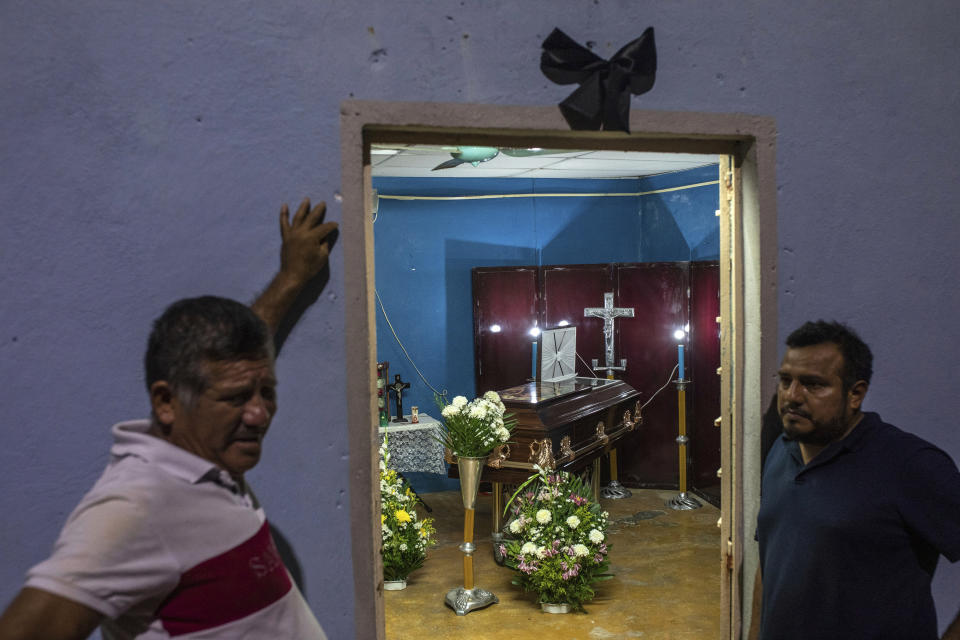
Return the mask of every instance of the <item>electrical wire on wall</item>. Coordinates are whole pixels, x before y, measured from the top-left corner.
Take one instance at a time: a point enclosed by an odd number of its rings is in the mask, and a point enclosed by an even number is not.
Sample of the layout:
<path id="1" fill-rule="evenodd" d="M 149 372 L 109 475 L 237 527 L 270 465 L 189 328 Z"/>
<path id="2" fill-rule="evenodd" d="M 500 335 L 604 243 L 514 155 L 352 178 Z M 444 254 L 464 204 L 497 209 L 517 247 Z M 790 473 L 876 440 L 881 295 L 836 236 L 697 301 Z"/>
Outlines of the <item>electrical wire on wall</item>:
<path id="1" fill-rule="evenodd" d="M 442 392 L 433 387 L 419 369 L 409 354 L 399 337 L 390 320 L 380 297 L 379 293 L 375 288 L 375 295 L 379 306 L 387 325 L 392 333 L 397 343 L 400 347 L 403 353 L 415 370 L 417 374 L 423 382 L 435 395 L 443 399 L 445 404 L 448 392 L 445 388 Z"/>
<path id="2" fill-rule="evenodd" d="M 678 369 L 679 365 L 675 365 L 669 374 L 667 382 L 650 397 L 647 402 L 640 407 L 638 411 L 638 415 L 642 414 L 642 410 L 652 402 L 655 397 L 673 381 L 673 375 Z"/>
<path id="3" fill-rule="evenodd" d="M 579 353 L 576 353 L 577 358 L 579 358 L 582 363 L 587 367 L 587 371 L 595 378 L 599 378 L 593 370 L 591 366 L 582 358 Z"/>
<path id="4" fill-rule="evenodd" d="M 679 365 L 675 365 L 669 374 L 667 382 L 652 395 L 640 408 L 640 412 L 653 401 L 656 396 L 672 382 L 673 375 L 678 369 Z M 600 378 L 596 374 L 578 352 L 577 357 L 587 368 L 587 369 L 594 378 Z"/>

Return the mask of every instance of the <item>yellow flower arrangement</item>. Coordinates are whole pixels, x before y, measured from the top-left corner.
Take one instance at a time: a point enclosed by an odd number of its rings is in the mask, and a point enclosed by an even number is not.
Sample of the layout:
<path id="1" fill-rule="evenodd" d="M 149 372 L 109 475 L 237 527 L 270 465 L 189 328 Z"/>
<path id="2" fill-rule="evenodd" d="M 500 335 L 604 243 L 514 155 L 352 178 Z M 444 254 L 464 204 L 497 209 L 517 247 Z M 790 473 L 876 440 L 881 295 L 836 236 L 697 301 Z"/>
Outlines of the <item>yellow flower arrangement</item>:
<path id="1" fill-rule="evenodd" d="M 433 518 L 419 518 L 415 507 L 419 501 L 416 495 L 395 470 L 388 468 L 390 455 L 385 443 L 380 448 L 381 459 L 380 464 L 382 555 L 385 580 L 405 580 L 413 570 L 421 567 L 426 557 L 426 549 L 435 543 L 434 536 Z"/>

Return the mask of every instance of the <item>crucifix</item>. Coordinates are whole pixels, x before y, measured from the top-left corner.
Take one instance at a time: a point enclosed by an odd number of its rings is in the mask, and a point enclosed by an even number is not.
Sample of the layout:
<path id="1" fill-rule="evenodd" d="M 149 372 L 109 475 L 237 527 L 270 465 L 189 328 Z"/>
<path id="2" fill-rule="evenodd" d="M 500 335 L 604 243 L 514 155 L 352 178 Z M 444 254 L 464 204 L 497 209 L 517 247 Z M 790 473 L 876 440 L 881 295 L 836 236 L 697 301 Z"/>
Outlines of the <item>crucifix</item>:
<path id="1" fill-rule="evenodd" d="M 604 326 L 603 330 L 605 346 L 605 366 L 598 366 L 598 359 L 592 359 L 592 367 L 595 371 L 606 370 L 608 379 L 613 379 L 613 371 L 624 371 L 626 367 L 626 359 L 621 359 L 619 366 L 615 366 L 614 351 L 614 319 L 620 317 L 634 317 L 634 308 L 614 308 L 613 303 L 614 292 L 604 292 L 604 308 L 584 308 L 584 317 L 598 317 L 604 319 Z"/>
<path id="2" fill-rule="evenodd" d="M 402 396 L 403 390 L 410 387 L 410 382 L 402 382 L 400 374 L 396 374 L 393 384 L 388 385 L 388 389 L 394 392 L 396 399 L 396 404 L 397 416 L 393 420 L 393 422 L 409 422 L 403 417 L 402 402 Z"/>
<path id="3" fill-rule="evenodd" d="M 634 308 L 614 308 L 613 303 L 614 292 L 604 292 L 604 308 L 584 308 L 584 317 L 599 317 L 604 319 L 605 366 L 598 366 L 598 359 L 592 359 L 592 367 L 594 371 L 605 370 L 607 379 L 614 379 L 614 371 L 626 371 L 626 358 L 621 358 L 619 367 L 614 365 L 614 319 L 618 317 L 634 317 Z M 608 486 L 601 489 L 600 496 L 611 499 L 620 499 L 630 497 L 632 493 L 617 481 L 617 452 L 615 448 L 610 450 L 610 472 L 611 480 Z"/>

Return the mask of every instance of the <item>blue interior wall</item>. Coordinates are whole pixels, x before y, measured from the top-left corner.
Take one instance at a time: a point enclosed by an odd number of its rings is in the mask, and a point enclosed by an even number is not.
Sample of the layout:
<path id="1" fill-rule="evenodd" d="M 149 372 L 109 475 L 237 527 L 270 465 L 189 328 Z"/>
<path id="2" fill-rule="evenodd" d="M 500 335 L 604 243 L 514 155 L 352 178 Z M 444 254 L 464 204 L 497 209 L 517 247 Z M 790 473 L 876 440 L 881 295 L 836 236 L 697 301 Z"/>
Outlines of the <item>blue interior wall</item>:
<path id="1" fill-rule="evenodd" d="M 541 197 L 533 199 L 535 219 L 541 242 L 541 251 L 539 265 L 637 261 L 640 256 L 637 240 L 640 234 L 637 196 L 598 196 L 581 198 L 563 197 Z M 638 181 L 634 179 L 600 180 L 540 179 L 533 181 L 535 192 L 542 194 L 565 193 L 639 193 Z"/>
<path id="2" fill-rule="evenodd" d="M 379 298 L 377 318 L 377 360 L 389 362 L 390 382 L 398 372 L 411 387 L 403 392 L 403 413 L 416 405 L 420 411 L 438 418 L 435 394 L 446 392 L 448 401 L 455 395 L 473 397 L 475 390 L 471 269 L 475 267 L 626 262 L 642 262 L 645 253 L 660 261 L 694 260 L 691 244 L 707 252 L 712 237 L 715 255 L 695 259 L 718 259 L 716 164 L 710 166 L 643 179 L 593 180 L 550 179 L 374 178 L 373 185 L 380 196 L 374 231 L 376 283 Z M 457 483 L 433 474 L 406 473 L 407 478 L 419 493 L 455 489 Z M 533 197 L 441 201 L 427 200 L 393 200 L 389 196 L 453 197 L 504 195 L 540 195 Z M 604 195 L 609 194 L 636 194 L 675 188 L 680 190 L 646 195 Z M 396 413 L 395 395 L 389 393 L 391 413 Z M 712 185 L 683 188 L 714 180 Z M 587 194 L 561 197 L 555 194 Z"/>
<path id="3" fill-rule="evenodd" d="M 390 362 L 390 379 L 399 373 L 412 387 L 404 393 L 405 413 L 414 404 L 423 412 L 437 416 L 433 390 L 416 374 L 384 318 L 384 308 L 400 341 L 427 381 L 437 392 L 473 397 L 471 280 L 470 269 L 475 266 L 503 266 L 536 264 L 540 253 L 532 199 L 443 201 L 399 201 L 381 197 L 374 227 L 376 288 L 382 305 L 377 314 L 377 360 Z M 435 178 L 420 179 L 376 178 L 372 184 L 381 196 L 396 195 L 449 196 L 528 192 L 530 181 L 509 182 Z"/>
<path id="4" fill-rule="evenodd" d="M 640 262 L 674 261 L 719 260 L 719 225 L 715 213 L 718 206 L 718 165 L 708 165 L 686 171 L 648 177 L 640 180 L 640 224 Z"/>
<path id="5" fill-rule="evenodd" d="M 643 262 L 643 247 L 672 242 L 675 236 L 662 233 L 655 225 L 645 232 L 640 201 L 653 196 L 604 196 L 610 193 L 634 193 L 703 182 L 703 175 L 716 176 L 716 166 L 670 174 L 653 179 L 583 180 L 551 179 L 374 178 L 373 185 L 381 196 L 374 230 L 377 291 L 400 341 L 428 382 L 421 380 L 402 350 L 379 308 L 377 322 L 377 359 L 390 362 L 390 377 L 398 373 L 412 386 L 404 392 L 404 413 L 413 405 L 436 417 L 432 386 L 437 390 L 472 397 L 475 389 L 471 273 L 472 267 L 629 262 Z M 711 225 L 715 227 L 718 192 L 715 186 L 693 188 L 693 196 L 683 197 L 684 190 L 664 194 L 672 197 L 658 199 L 658 215 L 672 220 L 678 236 L 702 243 Z M 545 194 L 541 197 L 444 201 L 394 200 L 382 196 L 461 196 L 496 194 Z M 685 241 L 657 253 L 657 260 L 689 260 L 692 253 Z M 594 194 L 583 197 L 555 197 L 546 194 Z"/>

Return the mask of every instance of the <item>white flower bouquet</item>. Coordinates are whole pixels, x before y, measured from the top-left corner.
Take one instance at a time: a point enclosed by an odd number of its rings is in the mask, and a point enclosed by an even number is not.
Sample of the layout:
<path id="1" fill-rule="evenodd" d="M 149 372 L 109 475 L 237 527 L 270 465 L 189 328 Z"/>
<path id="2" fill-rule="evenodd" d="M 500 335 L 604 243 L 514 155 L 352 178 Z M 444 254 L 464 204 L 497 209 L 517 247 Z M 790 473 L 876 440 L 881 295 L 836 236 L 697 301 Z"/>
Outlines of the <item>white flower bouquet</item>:
<path id="1" fill-rule="evenodd" d="M 438 395 L 436 402 L 441 411 L 443 428 L 438 430 L 437 439 L 456 456 L 468 458 L 480 458 L 488 456 L 495 447 L 508 441 L 512 430 L 517 422 L 510 416 L 505 414 L 505 408 L 498 394 L 489 390 L 482 396 L 468 402 L 465 396 L 457 396 L 447 405 Z"/>
<path id="2" fill-rule="evenodd" d="M 409 574 L 423 565 L 428 547 L 435 544 L 434 535 L 433 519 L 429 518 L 419 519 L 416 510 L 419 500 L 408 485 L 395 470 L 389 468 L 389 452 L 385 443 L 380 446 L 380 472 L 382 552 L 384 579 L 390 581 L 407 579 Z"/>
<path id="3" fill-rule="evenodd" d="M 583 609 L 582 605 L 594 597 L 593 583 L 610 578 L 608 556 L 610 547 L 607 542 L 608 514 L 588 498 L 593 492 L 576 476 L 568 473 L 539 470 L 539 474 L 532 477 L 517 490 L 507 507 L 513 513 L 507 527 L 513 538 L 498 548 L 507 566 L 516 572 L 512 582 L 527 591 L 536 592 L 541 603 L 569 604 L 575 609 Z"/>

